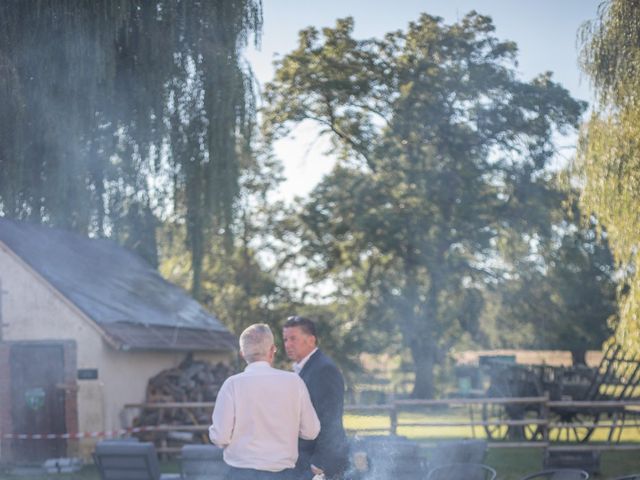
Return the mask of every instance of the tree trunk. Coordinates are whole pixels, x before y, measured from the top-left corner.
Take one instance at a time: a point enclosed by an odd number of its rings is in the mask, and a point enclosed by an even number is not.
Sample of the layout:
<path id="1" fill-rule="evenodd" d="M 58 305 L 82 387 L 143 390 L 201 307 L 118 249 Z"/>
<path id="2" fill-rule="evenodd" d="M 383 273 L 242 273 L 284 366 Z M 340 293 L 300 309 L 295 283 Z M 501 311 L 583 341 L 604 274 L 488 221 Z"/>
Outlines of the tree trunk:
<path id="1" fill-rule="evenodd" d="M 420 282 L 413 266 L 414 263 L 410 254 L 406 263 L 406 270 L 407 286 L 405 293 L 404 313 L 406 321 L 403 331 L 404 340 L 410 349 L 414 365 L 414 385 L 412 397 L 423 399 L 434 398 L 434 376 L 433 372 L 435 360 L 436 349 L 433 335 L 435 331 L 433 321 L 429 316 L 437 313 L 437 287 L 438 283 L 432 273 L 431 284 L 427 301 L 425 306 L 420 298 L 417 287 Z"/>
<path id="2" fill-rule="evenodd" d="M 201 302 L 202 298 L 202 273 L 203 269 L 204 247 L 203 245 L 204 241 L 202 227 L 198 228 L 191 227 L 189 234 L 190 236 L 189 240 L 192 258 L 191 257 L 192 265 L 192 297 Z"/>
<path id="3" fill-rule="evenodd" d="M 434 376 L 433 372 L 434 366 L 434 351 L 426 346 L 425 342 L 414 342 L 411 348 L 412 357 L 414 362 L 414 371 L 415 375 L 414 386 L 411 396 L 414 398 L 426 399 L 433 398 L 434 394 Z"/>

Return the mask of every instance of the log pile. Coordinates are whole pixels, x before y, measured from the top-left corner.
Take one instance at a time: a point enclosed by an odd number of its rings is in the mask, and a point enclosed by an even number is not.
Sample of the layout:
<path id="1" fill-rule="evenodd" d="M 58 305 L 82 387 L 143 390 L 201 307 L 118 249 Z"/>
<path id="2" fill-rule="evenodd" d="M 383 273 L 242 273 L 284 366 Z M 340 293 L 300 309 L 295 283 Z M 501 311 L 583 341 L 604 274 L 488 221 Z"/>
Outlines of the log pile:
<path id="1" fill-rule="evenodd" d="M 186 359 L 177 367 L 165 370 L 150 379 L 147 386 L 146 395 L 146 403 L 215 402 L 219 390 L 224 380 L 235 372 L 230 366 L 222 363 L 214 365 L 206 362 L 193 360 L 192 356 L 188 355 Z M 178 425 L 209 425 L 212 411 L 210 407 L 187 408 L 143 408 L 133 422 L 133 426 Z M 193 432 L 149 432 L 141 436 L 145 439 L 166 444 L 167 440 L 173 439 L 184 441 L 191 441 L 206 440 L 206 436 Z"/>

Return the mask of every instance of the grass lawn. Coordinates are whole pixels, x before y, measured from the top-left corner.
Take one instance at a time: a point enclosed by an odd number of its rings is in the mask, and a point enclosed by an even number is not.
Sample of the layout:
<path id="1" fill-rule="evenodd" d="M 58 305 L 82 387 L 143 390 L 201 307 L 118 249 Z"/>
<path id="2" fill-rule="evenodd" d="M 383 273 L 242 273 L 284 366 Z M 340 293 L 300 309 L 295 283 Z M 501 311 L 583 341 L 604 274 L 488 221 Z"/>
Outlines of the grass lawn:
<path id="1" fill-rule="evenodd" d="M 527 474 L 541 469 L 542 461 L 542 450 L 535 448 L 496 448 L 489 450 L 485 463 L 493 467 L 498 473 L 497 480 L 516 480 Z M 601 459 L 601 474 L 591 478 L 600 479 L 608 479 L 632 472 L 640 472 L 640 460 L 638 452 L 622 451 L 620 452 L 603 452 Z M 86 466 L 82 471 L 75 474 L 63 474 L 46 476 L 50 480 L 99 480 L 98 471 L 92 466 Z M 45 477 L 39 476 L 10 475 L 0 473 L 0 479 L 7 480 L 41 480 Z M 162 473 L 174 473 L 179 471 L 179 463 L 175 461 L 161 463 Z M 400 479 L 388 479 L 392 480 L 402 480 Z"/>
<path id="2" fill-rule="evenodd" d="M 468 409 L 460 409 L 452 410 L 436 410 L 428 413 L 412 412 L 399 412 L 397 434 L 420 440 L 455 438 L 485 438 L 486 434 L 483 427 L 458 426 L 454 427 L 448 426 L 403 426 L 403 424 L 426 422 L 468 422 L 473 414 L 473 421 L 482 421 L 482 415 L 480 411 L 475 411 L 471 415 Z M 348 414 L 344 416 L 344 424 L 346 429 L 352 431 L 375 428 L 381 431 L 371 433 L 388 433 L 390 426 L 390 420 L 388 414 Z M 621 442 L 640 442 L 640 423 L 634 425 L 624 429 L 621 436 Z M 591 441 L 598 442 L 606 442 L 609 428 L 597 428 L 591 436 Z M 552 439 L 559 433 L 551 431 Z M 592 420 L 587 418 L 583 421 Z"/>
<path id="3" fill-rule="evenodd" d="M 19 474 L 19 475 L 0 472 L 0 479 L 5 480 L 41 480 L 45 479 L 50 480 L 100 480 L 99 472 L 94 465 L 87 465 L 79 472 L 71 474 L 39 475 Z M 180 469 L 179 461 L 175 460 L 164 462 L 160 464 L 162 473 L 179 473 Z"/>
<path id="4" fill-rule="evenodd" d="M 429 447 L 439 440 L 474 438 L 474 433 L 471 427 L 448 427 L 440 426 L 432 427 L 418 426 L 414 427 L 402 426 L 403 423 L 424 422 L 428 421 L 441 422 L 459 422 L 468 421 L 470 417 L 468 410 L 459 409 L 455 411 L 438 411 L 428 414 L 413 412 L 402 412 L 398 414 L 398 435 L 402 435 L 420 442 L 427 458 Z M 542 469 L 543 448 L 528 447 L 530 448 L 490 448 L 485 462 L 497 471 L 499 480 L 516 480 L 525 475 Z M 640 473 L 640 449 L 633 451 L 606 451 L 601 453 L 601 474 L 592 478 L 605 479 L 631 473 Z M 349 414 L 344 417 L 345 428 L 351 431 L 370 428 L 389 429 L 390 423 L 388 415 L 357 415 Z M 623 433 L 622 442 L 640 442 L 640 429 L 633 427 Z M 596 430 L 592 438 L 597 442 L 605 442 L 607 430 Z M 486 438 L 483 427 L 475 427 L 475 438 Z M 474 420 L 481 420 L 480 412 L 474 412 Z M 374 434 L 384 434 L 384 432 L 370 432 Z"/>

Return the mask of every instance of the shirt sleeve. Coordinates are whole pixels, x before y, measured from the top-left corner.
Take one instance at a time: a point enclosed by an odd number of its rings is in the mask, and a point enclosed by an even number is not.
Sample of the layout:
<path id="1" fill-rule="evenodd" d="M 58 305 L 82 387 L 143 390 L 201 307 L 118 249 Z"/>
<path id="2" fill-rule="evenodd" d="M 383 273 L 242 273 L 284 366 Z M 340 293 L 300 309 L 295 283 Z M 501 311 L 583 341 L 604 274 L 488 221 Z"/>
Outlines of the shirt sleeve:
<path id="1" fill-rule="evenodd" d="M 230 444 L 233 433 L 235 422 L 235 407 L 233 399 L 233 388 L 227 380 L 223 384 L 217 396 L 215 406 L 212 415 L 212 423 L 209 429 L 209 437 L 212 443 L 221 448 L 224 448 Z"/>
<path id="2" fill-rule="evenodd" d="M 311 402 L 308 390 L 304 382 L 299 378 L 299 387 L 301 394 L 301 412 L 299 437 L 305 440 L 312 440 L 316 438 L 320 431 L 320 422 L 316 412 Z"/>

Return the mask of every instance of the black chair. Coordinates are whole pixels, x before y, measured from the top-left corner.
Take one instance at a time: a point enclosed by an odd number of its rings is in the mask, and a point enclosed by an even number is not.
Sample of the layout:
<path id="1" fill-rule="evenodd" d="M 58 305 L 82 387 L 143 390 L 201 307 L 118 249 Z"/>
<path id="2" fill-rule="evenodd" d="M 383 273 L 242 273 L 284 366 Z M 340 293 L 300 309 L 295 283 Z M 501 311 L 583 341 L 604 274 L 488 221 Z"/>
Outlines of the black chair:
<path id="1" fill-rule="evenodd" d="M 557 446 L 546 448 L 544 452 L 542 470 L 553 469 L 575 469 L 587 471 L 590 475 L 598 474 L 600 470 L 600 451 L 594 450 L 573 450 L 566 447 Z"/>
<path id="2" fill-rule="evenodd" d="M 184 445 L 181 450 L 181 478 L 184 480 L 222 480 L 228 467 L 227 467 L 223 460 L 223 449 L 212 445 Z"/>
<path id="3" fill-rule="evenodd" d="M 578 469 L 547 469 L 524 476 L 519 480 L 589 480 L 589 475 L 586 471 Z"/>
<path id="4" fill-rule="evenodd" d="M 180 474 L 161 474 L 156 450 L 154 444 L 146 442 L 109 441 L 98 443 L 93 454 L 94 461 L 97 467 L 102 480 L 176 480 L 180 479 Z"/>
<path id="5" fill-rule="evenodd" d="M 479 463 L 453 463 L 449 464 L 441 465 L 430 470 L 426 478 L 428 480 L 495 480 L 496 476 L 496 471 L 492 468 L 486 465 Z"/>
<path id="6" fill-rule="evenodd" d="M 424 478 L 423 462 L 420 456 L 420 447 L 418 443 L 401 436 L 387 435 L 375 436 L 351 437 L 350 442 L 350 467 L 344 477 L 351 480 L 382 480 L 393 479 L 420 480 Z"/>

